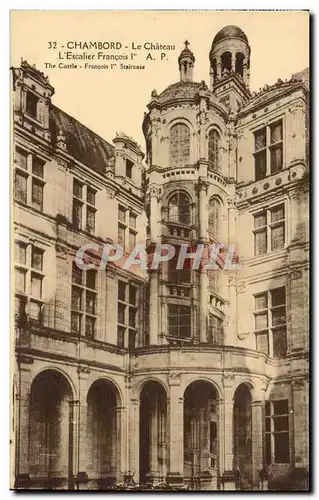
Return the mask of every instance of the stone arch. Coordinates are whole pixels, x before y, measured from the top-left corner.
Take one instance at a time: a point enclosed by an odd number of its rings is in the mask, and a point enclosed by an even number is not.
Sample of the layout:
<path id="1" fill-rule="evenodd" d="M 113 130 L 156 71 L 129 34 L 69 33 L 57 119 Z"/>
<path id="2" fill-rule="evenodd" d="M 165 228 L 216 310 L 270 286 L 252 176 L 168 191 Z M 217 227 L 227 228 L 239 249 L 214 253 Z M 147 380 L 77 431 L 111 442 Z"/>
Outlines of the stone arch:
<path id="1" fill-rule="evenodd" d="M 245 385 L 247 387 L 251 394 L 252 401 L 254 401 L 256 398 L 256 387 L 254 381 L 251 380 L 247 378 L 245 378 L 241 380 L 240 381 L 236 386 L 233 393 L 233 401 L 235 396 L 236 391 L 241 385 Z"/>
<path id="2" fill-rule="evenodd" d="M 232 54 L 231 52 L 226 50 L 221 55 L 221 67 L 222 75 L 225 70 L 227 71 L 231 71 L 232 67 Z"/>
<path id="3" fill-rule="evenodd" d="M 103 380 L 107 382 L 112 386 L 115 388 L 117 397 L 117 404 L 118 406 L 122 406 L 124 402 L 124 397 L 123 392 L 120 386 L 117 381 L 113 378 L 107 375 L 102 375 L 93 379 L 88 387 L 86 397 L 85 399 L 87 400 L 89 392 L 93 385 L 100 380 Z"/>
<path id="4" fill-rule="evenodd" d="M 77 399 L 78 391 L 78 389 L 75 384 L 70 374 L 58 366 L 51 364 L 53 365 L 48 365 L 37 367 L 37 369 L 31 372 L 32 374 L 30 381 L 30 389 L 31 387 L 33 382 L 37 377 L 37 376 L 43 372 L 48 371 L 54 371 L 60 374 L 67 380 L 70 385 L 72 392 L 72 397 L 74 400 Z"/>
<path id="5" fill-rule="evenodd" d="M 32 478 L 39 481 L 49 489 L 60 487 L 64 489 L 72 487 L 73 475 L 73 408 L 74 394 L 72 386 L 64 371 L 54 368 L 41 369 L 33 379 L 30 388 L 29 411 L 29 473 Z"/>
<path id="6" fill-rule="evenodd" d="M 135 396 L 136 398 L 140 398 L 141 393 L 144 387 L 148 382 L 152 382 L 157 383 L 162 386 L 164 390 L 167 397 L 169 393 L 169 389 L 165 382 L 159 378 L 155 376 L 149 376 L 146 378 L 144 378 L 138 382 L 138 383 L 135 387 Z"/>
<path id="7" fill-rule="evenodd" d="M 222 218 L 224 210 L 224 204 L 222 198 L 217 195 L 212 195 L 208 201 L 208 231 L 209 235 L 220 240 L 222 223 Z"/>
<path id="8" fill-rule="evenodd" d="M 189 121 L 184 119 L 185 120 L 177 120 L 169 124 L 168 128 L 169 142 L 169 165 L 172 167 L 183 167 L 191 161 L 191 141 L 192 143 L 191 134 L 191 127 Z"/>
<path id="9" fill-rule="evenodd" d="M 182 387 L 182 398 L 185 393 L 186 389 L 193 383 L 199 381 L 207 382 L 211 384 L 214 388 L 216 391 L 218 395 L 218 399 L 222 399 L 223 397 L 223 392 L 220 386 L 216 381 L 212 379 L 207 376 L 202 376 L 194 375 L 191 379 L 187 380 L 187 381 Z"/>
<path id="10" fill-rule="evenodd" d="M 217 489 L 217 482 L 219 466 L 219 394 L 216 385 L 210 380 L 204 379 L 201 377 L 188 383 L 184 391 L 184 408 L 183 412 L 184 434 L 184 479 L 191 489 L 198 490 Z"/>
<path id="11" fill-rule="evenodd" d="M 244 75 L 244 67 L 245 55 L 241 52 L 237 52 L 235 55 L 235 69 L 236 73 L 240 75 L 242 78 Z"/>
<path id="12" fill-rule="evenodd" d="M 167 392 L 165 385 L 160 380 L 149 378 L 140 383 L 140 404 L 139 408 L 140 412 L 139 449 L 139 463 L 140 483 L 145 483 L 149 482 L 153 483 L 165 481 L 167 473 Z"/>
<path id="13" fill-rule="evenodd" d="M 89 478 L 98 490 L 114 484 L 119 477 L 120 473 L 121 447 L 121 422 L 118 418 L 118 414 L 117 410 L 121 401 L 119 391 L 115 382 L 109 378 L 103 377 L 99 377 L 91 384 L 87 394 L 87 418 L 86 441 L 87 471 Z"/>
<path id="14" fill-rule="evenodd" d="M 252 459 L 252 396 L 249 383 L 242 381 L 236 388 L 233 398 L 233 438 L 234 460 L 234 468 L 240 481 L 240 490 L 251 490 L 253 480 Z"/>

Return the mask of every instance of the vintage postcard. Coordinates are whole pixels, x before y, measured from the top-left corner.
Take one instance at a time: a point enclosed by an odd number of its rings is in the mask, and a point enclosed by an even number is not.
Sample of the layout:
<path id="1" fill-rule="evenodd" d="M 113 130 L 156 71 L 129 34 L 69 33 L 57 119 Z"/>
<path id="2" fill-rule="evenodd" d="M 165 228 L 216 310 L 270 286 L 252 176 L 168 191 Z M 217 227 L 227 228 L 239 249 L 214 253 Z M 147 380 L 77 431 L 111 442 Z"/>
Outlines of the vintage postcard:
<path id="1" fill-rule="evenodd" d="M 309 386 L 309 315 L 309 12 L 297 11 L 11 11 L 11 20 L 12 256 L 11 403 L 11 488 L 23 490 L 201 491 L 232 490 L 309 491 Z"/>

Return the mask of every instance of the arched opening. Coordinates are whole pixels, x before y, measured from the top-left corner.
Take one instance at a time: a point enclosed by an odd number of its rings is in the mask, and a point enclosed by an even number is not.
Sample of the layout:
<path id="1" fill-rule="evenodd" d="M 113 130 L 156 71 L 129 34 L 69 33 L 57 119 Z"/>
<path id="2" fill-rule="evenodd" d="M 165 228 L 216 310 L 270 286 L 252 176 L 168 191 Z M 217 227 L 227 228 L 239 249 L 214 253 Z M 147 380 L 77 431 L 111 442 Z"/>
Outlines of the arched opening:
<path id="1" fill-rule="evenodd" d="M 29 420 L 29 469 L 30 477 L 43 488 L 53 489 L 58 488 L 73 489 L 73 419 L 72 390 L 68 381 L 62 374 L 54 370 L 46 370 L 37 375 L 32 384 L 30 393 Z"/>
<path id="2" fill-rule="evenodd" d="M 231 71 L 232 67 L 232 56 L 231 52 L 227 51 L 221 55 L 221 65 L 222 73 L 223 75 L 224 71 Z"/>
<path id="3" fill-rule="evenodd" d="M 140 433 L 140 483 L 144 484 L 148 482 L 154 484 L 165 480 L 167 473 L 167 399 L 165 390 L 159 382 L 153 381 L 147 381 L 143 387 L 140 396 Z"/>
<path id="4" fill-rule="evenodd" d="M 221 216 L 222 206 L 220 201 L 217 197 L 213 197 L 209 200 L 208 223 L 208 232 L 210 237 L 214 240 L 220 241 L 221 231 Z"/>
<path id="5" fill-rule="evenodd" d="M 242 53 L 241 53 L 236 53 L 235 68 L 236 73 L 242 77 L 243 77 L 244 56 Z"/>
<path id="6" fill-rule="evenodd" d="M 214 386 L 210 383 L 206 381 L 195 381 L 188 386 L 184 394 L 184 479 L 191 489 L 210 490 L 217 490 L 218 460 L 218 405 L 217 407 L 218 394 Z"/>
<path id="7" fill-rule="evenodd" d="M 213 80 L 215 81 L 217 78 L 217 62 L 216 58 L 214 58 L 212 64 Z"/>
<path id="8" fill-rule="evenodd" d="M 242 384 L 235 390 L 234 401 L 234 470 L 239 471 L 240 485 L 240 490 L 250 490 L 252 486 L 252 420 L 251 393 L 246 384 Z"/>
<path id="9" fill-rule="evenodd" d="M 168 217 L 169 221 L 182 223 L 183 224 L 190 224 L 190 198 L 186 194 L 182 192 L 175 193 L 170 199 L 168 206 Z"/>
<path id="10" fill-rule="evenodd" d="M 169 147 L 169 161 L 171 167 L 183 167 L 189 162 L 190 152 L 190 129 L 186 124 L 182 123 L 177 123 L 171 127 L 169 135 L 170 146 Z"/>
<path id="11" fill-rule="evenodd" d="M 95 481 L 95 487 L 102 489 L 110 485 L 114 484 L 119 477 L 120 471 L 120 456 L 121 442 L 120 423 L 117 418 L 117 408 L 119 401 L 119 396 L 118 391 L 113 383 L 104 379 L 99 379 L 90 387 L 87 398 L 87 438 L 86 442 L 87 458 L 87 466 L 89 479 Z"/>
<path id="12" fill-rule="evenodd" d="M 212 168 L 218 172 L 220 168 L 219 161 L 220 160 L 219 155 L 220 139 L 220 135 L 217 130 L 214 129 L 210 130 L 210 131 L 208 135 L 208 159 L 210 168 Z"/>

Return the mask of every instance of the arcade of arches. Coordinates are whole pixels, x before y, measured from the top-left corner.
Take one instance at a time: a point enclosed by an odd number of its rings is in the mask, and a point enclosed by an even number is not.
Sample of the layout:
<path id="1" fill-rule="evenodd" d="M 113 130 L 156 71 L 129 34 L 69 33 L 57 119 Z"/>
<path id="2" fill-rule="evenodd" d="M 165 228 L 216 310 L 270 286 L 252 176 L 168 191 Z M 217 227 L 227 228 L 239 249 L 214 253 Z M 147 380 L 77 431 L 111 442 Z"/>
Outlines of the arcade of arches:
<path id="1" fill-rule="evenodd" d="M 88 387 L 82 402 L 75 400 L 71 384 L 64 375 L 50 368 L 35 376 L 25 400 L 21 396 L 20 401 L 28 407 L 28 419 L 20 427 L 20 435 L 18 439 L 18 465 L 20 478 L 28 478 L 30 487 L 44 487 L 55 489 L 103 489 L 122 480 L 126 476 L 132 476 L 135 482 L 156 484 L 163 481 L 184 482 L 192 489 L 201 490 L 227 489 L 227 478 L 231 471 L 235 479 L 236 471 L 240 473 L 240 489 L 250 489 L 255 479 L 253 471 L 259 450 L 253 449 L 253 434 L 260 435 L 260 422 L 252 417 L 254 405 L 249 387 L 243 383 L 231 392 L 226 388 L 221 400 L 213 382 L 198 380 L 189 384 L 183 391 L 180 386 L 170 386 L 168 391 L 159 381 L 148 380 L 142 384 L 138 400 L 126 407 L 122 406 L 121 397 L 115 384 L 107 379 L 100 378 Z M 236 487 L 234 479 L 232 488 Z"/>

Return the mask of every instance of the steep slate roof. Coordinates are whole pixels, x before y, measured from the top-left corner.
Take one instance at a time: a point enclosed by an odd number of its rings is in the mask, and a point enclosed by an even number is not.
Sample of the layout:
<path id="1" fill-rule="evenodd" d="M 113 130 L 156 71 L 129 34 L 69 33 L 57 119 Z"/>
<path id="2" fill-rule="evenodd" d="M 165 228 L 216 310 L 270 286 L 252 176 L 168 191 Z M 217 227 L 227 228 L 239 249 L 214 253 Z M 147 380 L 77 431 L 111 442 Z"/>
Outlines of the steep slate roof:
<path id="1" fill-rule="evenodd" d="M 62 131 L 64 135 L 67 146 L 67 151 L 76 159 L 99 173 L 104 174 L 108 162 L 114 155 L 114 146 L 110 144 L 84 125 L 54 105 L 51 105 L 50 112 L 50 129 L 52 133 L 52 140 L 55 145 L 58 133 Z"/>
<path id="2" fill-rule="evenodd" d="M 279 79 L 275 84 L 271 85 L 266 85 L 257 93 L 252 92 L 252 98 L 241 108 L 240 112 L 245 112 L 250 110 L 261 105 L 264 105 L 266 101 L 276 98 L 280 96 L 286 92 L 299 87 L 302 82 L 309 90 L 309 69 L 307 68 L 299 73 L 294 74 L 290 80 L 286 81 Z"/>

